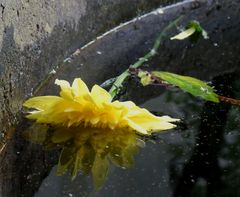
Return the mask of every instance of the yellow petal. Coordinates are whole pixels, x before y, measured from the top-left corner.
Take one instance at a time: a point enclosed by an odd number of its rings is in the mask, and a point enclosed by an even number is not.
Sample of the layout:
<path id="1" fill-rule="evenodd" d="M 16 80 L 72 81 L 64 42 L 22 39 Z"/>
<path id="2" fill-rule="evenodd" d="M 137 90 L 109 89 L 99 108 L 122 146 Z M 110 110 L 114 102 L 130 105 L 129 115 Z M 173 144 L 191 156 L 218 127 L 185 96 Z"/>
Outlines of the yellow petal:
<path id="1" fill-rule="evenodd" d="M 29 108 L 34 108 L 40 110 L 46 110 L 50 108 L 50 107 L 63 100 L 61 97 L 55 96 L 38 96 L 40 97 L 36 97 L 29 99 L 25 102 L 24 102 L 23 106 Z"/>
<path id="2" fill-rule="evenodd" d="M 177 122 L 181 120 L 180 119 L 172 118 L 169 116 L 160 116 L 162 117 L 157 117 L 161 119 L 161 121 L 173 122 Z"/>
<path id="3" fill-rule="evenodd" d="M 148 135 L 149 134 L 147 130 L 144 128 L 139 125 L 141 124 L 135 123 L 135 122 L 131 120 L 126 120 L 128 121 L 128 125 L 133 129 L 138 132 L 144 135 Z"/>
<path id="4" fill-rule="evenodd" d="M 135 111 L 135 115 L 134 115 L 127 117 L 133 122 L 148 131 L 158 131 L 170 129 L 175 127 L 175 125 L 170 123 L 171 122 L 178 121 L 178 119 L 173 119 L 168 116 L 159 117 L 155 116 L 145 109 L 140 109 L 137 114 Z"/>
<path id="5" fill-rule="evenodd" d="M 81 96 L 82 96 L 86 94 L 89 94 L 89 90 L 87 86 L 80 78 L 76 78 L 76 80 L 75 78 L 72 85 L 72 89 L 74 96 L 78 97 Z"/>
<path id="6" fill-rule="evenodd" d="M 112 101 L 110 100 L 112 99 L 110 94 L 104 89 L 97 85 L 94 85 L 91 91 L 91 95 L 93 99 L 94 99 L 96 103 L 108 102 Z"/>
<path id="7" fill-rule="evenodd" d="M 173 124 L 165 121 L 160 121 L 160 120 L 158 121 L 154 121 L 144 122 L 140 124 L 140 125 L 151 133 L 151 132 L 158 131 L 166 130 L 171 129 L 177 126 Z"/>
<path id="8" fill-rule="evenodd" d="M 66 99 L 72 100 L 73 99 L 72 92 L 69 82 L 68 82 L 64 80 L 60 80 L 56 79 L 55 82 L 55 84 L 60 86 L 61 88 L 60 96 Z"/>
<path id="9" fill-rule="evenodd" d="M 43 111 L 33 111 L 31 112 L 30 113 L 30 114 L 26 116 L 28 119 L 37 119 L 35 120 L 39 119 L 37 118 L 41 116 Z"/>
<path id="10" fill-rule="evenodd" d="M 174 39 L 181 40 L 182 40 L 192 35 L 196 30 L 193 26 L 192 28 L 190 28 L 180 33 L 175 36 L 170 38 L 172 40 L 176 40 Z"/>
<path id="11" fill-rule="evenodd" d="M 55 84 L 60 86 L 62 90 L 63 89 L 70 88 L 70 85 L 68 81 L 64 80 L 60 80 L 56 79 L 55 82 Z"/>

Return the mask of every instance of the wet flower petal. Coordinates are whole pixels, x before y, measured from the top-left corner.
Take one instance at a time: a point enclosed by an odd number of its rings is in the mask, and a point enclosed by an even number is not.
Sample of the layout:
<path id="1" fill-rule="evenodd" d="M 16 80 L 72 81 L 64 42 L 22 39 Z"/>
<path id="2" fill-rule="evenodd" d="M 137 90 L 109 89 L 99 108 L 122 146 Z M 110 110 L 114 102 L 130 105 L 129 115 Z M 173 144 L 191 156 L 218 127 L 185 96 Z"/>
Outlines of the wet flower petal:
<path id="1" fill-rule="evenodd" d="M 72 86 L 72 91 L 75 97 L 84 96 L 82 95 L 89 94 L 89 90 L 85 83 L 79 78 L 75 78 L 77 79 L 74 79 Z"/>
<path id="2" fill-rule="evenodd" d="M 23 105 L 25 107 L 30 108 L 34 108 L 40 110 L 46 110 L 48 109 L 60 101 L 63 100 L 61 97 L 55 96 L 38 96 L 40 97 L 35 97 L 27 100 Z"/>
<path id="3" fill-rule="evenodd" d="M 61 87 L 60 97 L 54 96 L 44 96 L 32 98 L 28 100 L 23 105 L 28 108 L 35 108 L 36 110 L 30 113 L 27 118 L 35 120 L 40 123 L 46 123 L 54 125 L 75 126 L 82 125 L 86 127 L 99 128 L 120 129 L 128 129 L 130 128 L 140 133 L 145 135 L 155 131 L 170 129 L 176 126 L 170 122 L 178 121 L 178 119 L 173 119 L 167 116 L 159 117 L 152 114 L 147 110 L 136 106 L 133 102 L 129 101 L 122 102 L 118 101 L 111 102 L 111 95 L 105 90 L 98 85 L 94 85 L 90 93 L 86 84 L 80 79 L 78 78 L 73 81 L 72 87 L 66 80 L 56 80 L 55 83 Z"/>

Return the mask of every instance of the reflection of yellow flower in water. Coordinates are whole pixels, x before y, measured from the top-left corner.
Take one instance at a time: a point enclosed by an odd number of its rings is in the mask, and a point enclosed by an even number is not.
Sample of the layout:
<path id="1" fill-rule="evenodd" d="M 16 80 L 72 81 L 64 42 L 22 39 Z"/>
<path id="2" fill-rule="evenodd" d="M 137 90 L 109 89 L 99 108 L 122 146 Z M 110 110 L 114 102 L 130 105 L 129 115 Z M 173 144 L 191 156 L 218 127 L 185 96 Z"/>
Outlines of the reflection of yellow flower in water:
<path id="1" fill-rule="evenodd" d="M 35 108 L 36 110 L 31 112 L 27 117 L 35 120 L 39 123 L 48 123 L 53 125 L 74 126 L 82 126 L 96 128 L 123 129 L 130 128 L 142 134 L 151 134 L 152 131 L 159 131 L 173 128 L 175 125 L 169 122 L 177 121 L 177 119 L 173 119 L 167 116 L 159 117 L 155 116 L 145 109 L 139 107 L 130 101 L 124 102 L 116 101 L 112 102 L 110 94 L 99 86 L 95 84 L 90 92 L 85 83 L 80 79 L 78 78 L 73 81 L 72 87 L 67 81 L 61 80 L 56 80 L 55 83 L 61 87 L 60 97 L 56 96 L 42 96 L 31 98 L 24 103 L 24 106 L 30 108 Z"/>
<path id="2" fill-rule="evenodd" d="M 62 175 L 67 171 L 71 171 L 72 177 L 75 178 L 77 174 L 81 171 L 87 174 L 92 173 L 93 181 L 96 189 L 100 188 L 106 179 L 110 162 L 117 166 L 127 168 L 132 167 L 134 163 L 134 156 L 137 154 L 139 146 L 143 143 L 135 133 L 130 130 L 124 130 L 120 129 L 116 130 L 108 129 L 102 129 L 79 127 L 59 127 L 54 129 L 50 129 L 43 125 L 34 125 L 24 134 L 28 139 L 36 143 L 39 143 L 52 148 L 63 148 L 59 160 L 57 174 Z"/>
<path id="3" fill-rule="evenodd" d="M 60 129 L 55 131 L 52 137 L 52 141 L 55 143 L 60 143 L 68 139 L 73 139 L 74 141 L 73 145 L 69 147 L 67 146 L 63 148 L 59 161 L 58 172 L 59 175 L 63 174 L 65 168 L 61 161 L 66 161 L 66 155 L 70 156 L 69 151 L 73 146 L 76 150 L 74 156 L 70 161 L 68 165 L 68 169 L 72 169 L 72 173 L 73 179 L 77 174 L 81 170 L 87 174 L 92 171 L 93 180 L 96 188 L 101 187 L 104 182 L 107 175 L 110 160 L 114 165 L 121 167 L 127 168 L 133 166 L 134 161 L 134 157 L 138 150 L 138 141 L 137 137 L 133 132 L 125 130 L 98 129 L 80 128 L 75 127 L 75 128 L 64 129 Z"/>

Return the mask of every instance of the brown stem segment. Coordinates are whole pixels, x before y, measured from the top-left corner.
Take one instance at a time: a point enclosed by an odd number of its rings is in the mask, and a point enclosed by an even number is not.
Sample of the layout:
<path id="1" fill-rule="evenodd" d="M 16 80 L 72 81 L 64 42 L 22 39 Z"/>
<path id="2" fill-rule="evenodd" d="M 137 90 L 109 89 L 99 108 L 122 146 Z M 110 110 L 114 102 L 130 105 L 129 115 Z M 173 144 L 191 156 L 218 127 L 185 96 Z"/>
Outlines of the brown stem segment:
<path id="1" fill-rule="evenodd" d="M 222 102 L 229 103 L 229 104 L 236 105 L 240 106 L 240 100 L 227 97 L 218 95 L 219 100 Z"/>

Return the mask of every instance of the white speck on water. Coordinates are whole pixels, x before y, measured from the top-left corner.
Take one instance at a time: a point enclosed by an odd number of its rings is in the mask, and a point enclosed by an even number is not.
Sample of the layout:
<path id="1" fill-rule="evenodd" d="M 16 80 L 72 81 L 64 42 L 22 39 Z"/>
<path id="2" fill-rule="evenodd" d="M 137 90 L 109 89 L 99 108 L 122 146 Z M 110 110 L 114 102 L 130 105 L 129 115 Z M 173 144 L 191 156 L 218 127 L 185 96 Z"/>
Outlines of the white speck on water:
<path id="1" fill-rule="evenodd" d="M 19 155 L 21 153 L 18 151 L 15 153 Z"/>
<path id="2" fill-rule="evenodd" d="M 103 53 L 101 51 L 97 51 L 97 54 L 101 55 Z"/>
<path id="3" fill-rule="evenodd" d="M 220 46 L 217 44 L 219 43 L 217 43 L 212 44 L 216 47 Z"/>
<path id="4" fill-rule="evenodd" d="M 69 192 L 68 196 L 71 197 L 74 195 L 70 193 Z"/>
<path id="5" fill-rule="evenodd" d="M 117 154 L 113 154 L 117 157 L 121 156 L 118 154 Z"/>
<path id="6" fill-rule="evenodd" d="M 219 158 L 218 161 L 219 166 L 222 168 L 227 168 L 225 167 L 229 166 L 229 164 L 230 164 L 228 160 L 221 158 Z"/>

